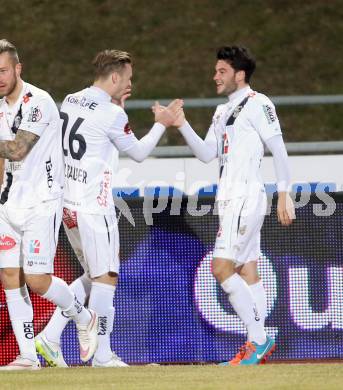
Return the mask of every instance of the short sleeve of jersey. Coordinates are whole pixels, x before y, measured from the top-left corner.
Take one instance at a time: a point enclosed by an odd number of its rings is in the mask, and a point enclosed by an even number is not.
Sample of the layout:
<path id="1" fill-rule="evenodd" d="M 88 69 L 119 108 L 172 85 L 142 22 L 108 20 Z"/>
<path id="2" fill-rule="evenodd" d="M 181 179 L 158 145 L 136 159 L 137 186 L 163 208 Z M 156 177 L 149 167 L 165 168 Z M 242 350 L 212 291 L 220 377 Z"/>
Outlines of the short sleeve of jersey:
<path id="1" fill-rule="evenodd" d="M 123 111 L 119 111 L 116 116 L 115 120 L 110 127 L 108 131 L 108 135 L 112 143 L 114 143 L 118 150 L 122 152 L 126 152 L 135 145 L 138 141 L 130 127 L 126 113 Z"/>
<path id="2" fill-rule="evenodd" d="M 33 96 L 26 102 L 24 101 L 22 104 L 22 113 L 23 115 L 21 123 L 19 127 L 22 130 L 28 131 L 37 135 L 41 136 L 43 132 L 47 127 L 52 120 L 52 106 L 54 103 L 47 97 L 41 96 L 37 97 Z"/>
<path id="3" fill-rule="evenodd" d="M 260 98 L 256 97 L 251 99 L 257 99 L 254 102 L 253 111 L 252 124 L 261 137 L 264 142 L 273 136 L 282 134 L 280 124 L 276 112 L 274 104 L 266 97 L 264 96 Z"/>

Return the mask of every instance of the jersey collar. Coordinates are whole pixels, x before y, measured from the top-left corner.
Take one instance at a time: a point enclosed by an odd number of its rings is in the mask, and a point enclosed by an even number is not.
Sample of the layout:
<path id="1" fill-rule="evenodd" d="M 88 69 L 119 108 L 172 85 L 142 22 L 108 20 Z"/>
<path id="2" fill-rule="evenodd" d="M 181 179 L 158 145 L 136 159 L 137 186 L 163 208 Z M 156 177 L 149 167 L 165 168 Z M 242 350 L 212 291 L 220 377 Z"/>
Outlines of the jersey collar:
<path id="1" fill-rule="evenodd" d="M 241 99 L 248 95 L 252 90 L 249 85 L 236 91 L 228 96 L 228 97 L 230 103 L 237 99 Z"/>
<path id="2" fill-rule="evenodd" d="M 111 97 L 107 92 L 100 88 L 95 86 L 90 86 L 89 89 L 90 90 L 92 94 L 94 94 L 99 98 L 110 102 L 112 98 Z"/>

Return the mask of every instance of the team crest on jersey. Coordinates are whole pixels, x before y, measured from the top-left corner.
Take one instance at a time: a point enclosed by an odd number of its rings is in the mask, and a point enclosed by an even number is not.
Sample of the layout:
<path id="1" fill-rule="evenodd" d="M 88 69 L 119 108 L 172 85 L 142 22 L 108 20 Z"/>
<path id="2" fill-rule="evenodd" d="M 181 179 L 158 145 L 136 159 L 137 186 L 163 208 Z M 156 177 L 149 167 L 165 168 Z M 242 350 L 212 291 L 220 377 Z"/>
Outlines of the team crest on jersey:
<path id="1" fill-rule="evenodd" d="M 124 128 L 124 132 L 127 134 L 131 134 L 132 132 L 132 130 L 129 123 L 127 123 Z"/>
<path id="2" fill-rule="evenodd" d="M 31 107 L 31 110 L 28 119 L 29 122 L 39 122 L 41 120 L 42 116 L 42 114 L 39 108 L 40 107 Z"/>
<path id="3" fill-rule="evenodd" d="M 40 241 L 38 240 L 31 240 L 29 246 L 29 253 L 32 254 L 39 254 L 40 252 Z"/>
<path id="4" fill-rule="evenodd" d="M 243 107 L 244 106 L 238 105 L 234 110 L 232 114 L 232 116 L 233 118 L 237 118 Z"/>
<path id="5" fill-rule="evenodd" d="M 21 123 L 22 117 L 20 115 L 16 115 L 16 117 L 14 119 L 12 128 L 17 129 L 19 128 Z"/>

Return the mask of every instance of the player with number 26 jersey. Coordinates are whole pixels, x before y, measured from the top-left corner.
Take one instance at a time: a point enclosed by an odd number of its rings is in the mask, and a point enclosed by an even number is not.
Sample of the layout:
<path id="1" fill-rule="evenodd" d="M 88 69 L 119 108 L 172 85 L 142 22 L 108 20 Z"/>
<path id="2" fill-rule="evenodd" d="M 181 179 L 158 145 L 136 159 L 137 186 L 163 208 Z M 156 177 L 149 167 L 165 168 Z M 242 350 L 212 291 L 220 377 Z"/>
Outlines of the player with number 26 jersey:
<path id="1" fill-rule="evenodd" d="M 118 150 L 125 150 L 137 140 L 128 124 L 127 115 L 121 107 L 112 103 L 109 95 L 99 88 L 92 86 L 79 92 L 66 96 L 61 108 L 61 117 L 63 121 L 63 148 L 65 160 L 65 191 L 64 200 L 65 206 L 73 210 L 105 215 L 113 213 L 114 207 L 112 193 L 112 179 L 118 165 Z M 120 148 L 113 147 L 113 143 Z"/>

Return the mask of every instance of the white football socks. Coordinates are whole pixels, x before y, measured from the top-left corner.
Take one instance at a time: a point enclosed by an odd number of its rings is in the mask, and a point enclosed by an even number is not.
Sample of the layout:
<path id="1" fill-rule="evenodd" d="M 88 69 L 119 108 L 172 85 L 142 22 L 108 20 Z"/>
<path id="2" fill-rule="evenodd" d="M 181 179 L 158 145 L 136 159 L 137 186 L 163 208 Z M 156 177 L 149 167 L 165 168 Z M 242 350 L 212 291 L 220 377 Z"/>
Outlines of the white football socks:
<path id="1" fill-rule="evenodd" d="M 99 319 L 98 346 L 94 356 L 98 361 L 104 363 L 109 361 L 112 357 L 112 353 L 110 339 L 110 335 L 113 329 L 114 315 L 113 299 L 114 299 L 115 286 L 97 282 L 93 282 L 92 285 L 89 302 L 89 307 L 98 313 Z"/>
<path id="2" fill-rule="evenodd" d="M 12 326 L 18 345 L 19 345 L 20 355 L 24 358 L 26 358 L 36 362 L 37 358 L 34 341 L 33 318 L 33 310 L 26 284 L 22 288 L 5 290 L 6 300 Z"/>
<path id="3" fill-rule="evenodd" d="M 248 285 L 252 293 L 257 309 L 258 312 L 260 316 L 261 322 L 263 326 L 264 327 L 267 314 L 267 301 L 266 292 L 264 287 L 262 281 L 259 281 L 259 282 L 252 285 Z"/>
<path id="4" fill-rule="evenodd" d="M 248 340 L 256 342 L 258 344 L 264 344 L 266 341 L 266 334 L 260 318 L 250 289 L 246 282 L 236 273 L 221 283 L 221 286 L 228 295 L 229 301 L 236 312 L 246 327 L 248 332 Z"/>
<path id="5" fill-rule="evenodd" d="M 71 317 L 73 319 L 78 323 L 85 325 L 89 324 L 91 319 L 91 315 L 89 311 L 78 301 L 75 295 L 65 281 L 52 275 L 52 280 L 48 290 L 42 297 L 52 302 L 62 310 L 67 317 Z"/>
<path id="6" fill-rule="evenodd" d="M 58 307 L 57 307 L 51 318 L 49 322 L 46 326 L 43 331 L 45 335 L 48 340 L 55 343 L 60 344 L 60 339 L 63 331 L 66 326 L 71 318 L 63 315 L 62 310 Z M 69 285 L 70 288 L 74 293 L 78 301 L 79 301 L 83 306 L 90 293 L 92 283 L 90 278 L 85 274 L 84 274 Z"/>

